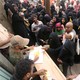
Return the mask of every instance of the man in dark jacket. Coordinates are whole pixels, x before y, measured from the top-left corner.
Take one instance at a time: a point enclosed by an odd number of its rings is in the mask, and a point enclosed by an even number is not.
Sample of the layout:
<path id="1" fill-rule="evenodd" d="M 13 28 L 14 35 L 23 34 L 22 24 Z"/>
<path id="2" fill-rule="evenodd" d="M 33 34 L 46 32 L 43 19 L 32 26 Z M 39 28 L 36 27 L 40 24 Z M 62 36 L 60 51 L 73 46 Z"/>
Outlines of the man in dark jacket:
<path id="1" fill-rule="evenodd" d="M 67 76 L 67 72 L 68 66 L 72 66 L 74 63 L 74 57 L 76 53 L 75 51 L 75 47 L 73 46 L 75 46 L 74 42 L 73 42 L 69 40 L 67 40 L 63 46 L 63 47 L 59 55 L 57 60 L 61 63 L 62 63 L 63 69 L 63 73 L 66 77 Z"/>

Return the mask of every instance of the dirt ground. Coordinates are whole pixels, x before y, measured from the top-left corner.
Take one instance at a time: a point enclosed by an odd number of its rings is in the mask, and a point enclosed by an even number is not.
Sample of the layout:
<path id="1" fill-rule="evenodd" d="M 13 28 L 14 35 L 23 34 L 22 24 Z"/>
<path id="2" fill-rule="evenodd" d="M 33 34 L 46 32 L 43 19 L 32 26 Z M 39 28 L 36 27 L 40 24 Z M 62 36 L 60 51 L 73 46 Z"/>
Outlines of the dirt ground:
<path id="1" fill-rule="evenodd" d="M 4 8 L 4 0 L 0 0 L 0 24 L 1 24 L 8 29 L 9 32 L 13 33 L 12 28 L 11 30 L 11 25 L 8 20 L 5 13 Z"/>

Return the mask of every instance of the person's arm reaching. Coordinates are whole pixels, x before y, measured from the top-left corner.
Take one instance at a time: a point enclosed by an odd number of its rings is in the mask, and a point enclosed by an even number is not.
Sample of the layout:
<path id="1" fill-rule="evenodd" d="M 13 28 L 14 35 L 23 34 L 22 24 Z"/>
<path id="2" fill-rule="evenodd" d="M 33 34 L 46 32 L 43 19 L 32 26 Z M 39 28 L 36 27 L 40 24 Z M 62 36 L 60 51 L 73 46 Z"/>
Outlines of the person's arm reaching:
<path id="1" fill-rule="evenodd" d="M 34 77 L 38 75 L 44 75 L 45 74 L 47 70 L 43 69 L 42 69 L 38 71 L 33 73 L 32 75 L 31 73 L 31 77 Z"/>

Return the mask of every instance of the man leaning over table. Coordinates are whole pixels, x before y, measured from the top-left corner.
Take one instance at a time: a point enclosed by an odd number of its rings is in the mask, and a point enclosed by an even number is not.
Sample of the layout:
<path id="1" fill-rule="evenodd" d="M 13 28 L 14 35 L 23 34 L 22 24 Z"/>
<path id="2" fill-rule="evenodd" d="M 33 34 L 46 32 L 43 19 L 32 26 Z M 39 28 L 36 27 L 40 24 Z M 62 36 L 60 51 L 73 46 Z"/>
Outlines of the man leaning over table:
<path id="1" fill-rule="evenodd" d="M 7 59 L 9 57 L 8 50 L 8 48 L 10 44 L 10 39 L 12 38 L 13 34 L 9 33 L 7 29 L 5 27 L 4 28 L 2 24 L 0 24 L 0 51 Z"/>

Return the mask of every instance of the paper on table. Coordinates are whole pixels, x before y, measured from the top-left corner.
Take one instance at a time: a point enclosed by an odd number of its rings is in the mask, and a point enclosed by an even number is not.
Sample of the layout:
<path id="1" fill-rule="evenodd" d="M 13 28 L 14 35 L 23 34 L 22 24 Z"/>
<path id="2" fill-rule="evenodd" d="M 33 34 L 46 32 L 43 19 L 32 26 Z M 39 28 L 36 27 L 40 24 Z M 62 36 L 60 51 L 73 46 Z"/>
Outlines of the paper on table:
<path id="1" fill-rule="evenodd" d="M 80 80 L 80 75 L 79 75 L 74 79 L 72 80 Z"/>
<path id="2" fill-rule="evenodd" d="M 34 58 L 36 54 L 40 57 L 39 58 L 35 63 L 43 63 L 43 53 L 42 46 L 38 46 L 40 47 L 35 47 L 34 50 L 30 51 L 29 55 L 29 59 L 34 60 Z"/>
<path id="3" fill-rule="evenodd" d="M 46 74 L 47 80 L 56 80 L 55 77 L 53 79 L 49 71 L 47 71 Z"/>

